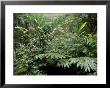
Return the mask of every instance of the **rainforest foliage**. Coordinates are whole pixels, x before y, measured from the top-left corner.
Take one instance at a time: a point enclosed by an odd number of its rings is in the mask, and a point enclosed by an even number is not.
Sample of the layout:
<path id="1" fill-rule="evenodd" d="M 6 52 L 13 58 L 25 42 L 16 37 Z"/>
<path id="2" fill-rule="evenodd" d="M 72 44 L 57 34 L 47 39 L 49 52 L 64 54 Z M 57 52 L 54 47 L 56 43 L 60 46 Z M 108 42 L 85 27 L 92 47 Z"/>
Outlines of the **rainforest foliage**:
<path id="1" fill-rule="evenodd" d="M 32 13 L 15 13 L 14 16 L 14 75 L 96 75 L 97 73 L 97 14 L 93 13 L 73 13 L 75 14 L 69 13 L 61 13 L 57 14 L 53 13 L 44 14 Z"/>

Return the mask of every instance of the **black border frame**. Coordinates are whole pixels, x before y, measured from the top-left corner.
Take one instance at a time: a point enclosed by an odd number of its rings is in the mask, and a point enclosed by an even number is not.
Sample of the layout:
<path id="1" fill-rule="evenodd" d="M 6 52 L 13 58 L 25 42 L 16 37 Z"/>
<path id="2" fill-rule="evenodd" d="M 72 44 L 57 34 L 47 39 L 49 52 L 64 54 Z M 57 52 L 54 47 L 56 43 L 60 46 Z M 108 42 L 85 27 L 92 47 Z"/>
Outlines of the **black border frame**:
<path id="1" fill-rule="evenodd" d="M 109 34 L 110 32 L 110 1 L 106 0 L 97 0 L 93 1 L 89 0 L 84 1 L 80 0 L 75 0 L 67 1 L 69 0 L 62 1 L 52 0 L 54 1 L 48 0 L 44 1 L 40 0 L 42 1 L 1 1 L 1 20 L 0 41 L 1 42 L 0 47 L 0 80 L 1 78 L 0 83 L 0 88 L 25 88 L 23 87 L 30 88 L 37 88 L 35 87 L 41 88 L 54 87 L 52 88 L 56 87 L 55 88 L 59 87 L 59 88 L 63 87 L 67 87 L 69 88 L 69 87 L 73 88 L 71 87 L 88 88 L 98 88 L 96 87 L 103 88 L 107 88 L 109 87 L 109 83 L 108 79 L 109 79 L 108 73 L 109 75 L 108 67 L 110 55 L 109 52 L 110 54 L 109 44 L 110 46 L 110 40 L 108 40 L 110 36 Z M 41 84 L 43 85 L 39 84 L 5 84 L 5 6 L 8 5 L 106 5 L 106 84 L 93 84 L 89 85 L 85 84 L 69 84 L 71 85 L 67 84 L 66 85 L 64 84 L 59 84 L 61 85 L 55 84 Z"/>

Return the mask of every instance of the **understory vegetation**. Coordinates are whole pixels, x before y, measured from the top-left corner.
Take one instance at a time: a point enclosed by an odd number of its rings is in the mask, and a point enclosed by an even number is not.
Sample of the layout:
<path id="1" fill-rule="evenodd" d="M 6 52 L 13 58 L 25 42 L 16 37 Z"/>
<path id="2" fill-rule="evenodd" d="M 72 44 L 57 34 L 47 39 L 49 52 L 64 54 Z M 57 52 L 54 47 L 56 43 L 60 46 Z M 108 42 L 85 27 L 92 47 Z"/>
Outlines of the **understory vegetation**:
<path id="1" fill-rule="evenodd" d="M 93 13 L 52 13 L 47 13 L 49 14 L 44 13 L 40 14 L 41 13 L 14 13 L 14 64 L 14 75 L 96 75 L 97 73 L 97 14 Z"/>

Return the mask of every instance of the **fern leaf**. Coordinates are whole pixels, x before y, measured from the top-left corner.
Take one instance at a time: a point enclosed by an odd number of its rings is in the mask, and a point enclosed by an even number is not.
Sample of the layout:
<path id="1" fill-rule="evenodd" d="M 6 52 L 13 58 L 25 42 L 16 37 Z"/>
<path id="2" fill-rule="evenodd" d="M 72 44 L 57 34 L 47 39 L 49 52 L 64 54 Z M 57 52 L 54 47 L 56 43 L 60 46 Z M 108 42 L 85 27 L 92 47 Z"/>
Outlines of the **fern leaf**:
<path id="1" fill-rule="evenodd" d="M 38 54 L 40 55 L 36 55 L 35 58 L 36 59 L 40 59 L 41 60 L 47 55 L 45 54 Z"/>
<path id="2" fill-rule="evenodd" d="M 65 67 L 69 68 L 71 65 L 68 59 L 63 59 L 59 60 L 59 62 L 57 64 L 57 66 L 61 67 Z"/>
<path id="3" fill-rule="evenodd" d="M 58 59 L 67 58 L 65 56 L 58 53 L 48 53 L 46 54 L 40 54 L 35 56 L 35 59 L 40 59 L 41 61 L 44 57 L 47 58 L 54 59 Z"/>
<path id="4" fill-rule="evenodd" d="M 81 57 L 77 58 L 70 58 L 69 61 L 71 64 L 76 64 L 76 66 L 82 68 L 80 69 L 84 69 L 86 72 L 90 72 L 92 70 L 96 71 L 96 66 L 97 66 L 96 62 L 96 58 L 84 57 Z"/>

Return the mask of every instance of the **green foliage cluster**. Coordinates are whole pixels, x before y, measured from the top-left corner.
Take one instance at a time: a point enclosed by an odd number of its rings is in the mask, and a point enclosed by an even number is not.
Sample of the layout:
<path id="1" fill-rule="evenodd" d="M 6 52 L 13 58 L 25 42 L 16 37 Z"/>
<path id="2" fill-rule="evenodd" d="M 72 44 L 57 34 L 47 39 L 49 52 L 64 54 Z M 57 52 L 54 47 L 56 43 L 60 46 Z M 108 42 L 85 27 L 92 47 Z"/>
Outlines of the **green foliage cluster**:
<path id="1" fill-rule="evenodd" d="M 82 14 L 74 14 L 70 13 L 60 14 L 46 14 L 28 13 L 15 13 L 14 16 L 14 74 L 17 75 L 39 75 L 43 74 L 48 75 L 48 72 L 44 71 L 43 68 L 51 66 L 63 69 L 67 68 L 72 70 L 77 69 L 76 75 L 77 74 L 83 74 L 81 73 L 89 74 L 93 75 L 97 73 L 97 24 L 97 14 L 93 13 L 89 14 L 84 13 Z M 55 68 L 50 68 L 53 69 Z"/>

